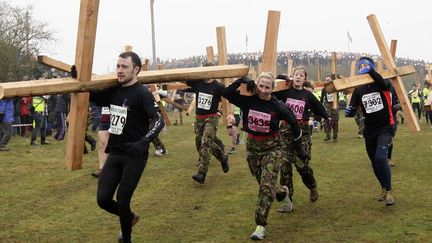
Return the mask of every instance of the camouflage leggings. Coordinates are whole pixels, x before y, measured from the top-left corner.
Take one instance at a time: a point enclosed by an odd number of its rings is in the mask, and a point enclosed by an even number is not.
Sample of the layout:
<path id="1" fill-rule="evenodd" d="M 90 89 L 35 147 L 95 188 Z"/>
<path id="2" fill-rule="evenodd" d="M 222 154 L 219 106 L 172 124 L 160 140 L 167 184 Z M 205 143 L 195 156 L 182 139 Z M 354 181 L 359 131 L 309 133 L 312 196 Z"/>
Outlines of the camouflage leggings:
<path id="1" fill-rule="evenodd" d="M 211 155 L 215 156 L 219 161 L 222 161 L 224 156 L 224 146 L 222 142 L 216 135 L 218 123 L 218 117 L 209 117 L 204 119 L 196 119 L 195 126 L 195 130 L 196 138 L 195 142 L 197 151 L 199 155 L 198 168 L 199 166 L 199 172 L 206 174 L 208 170 L 209 162 L 210 164 Z"/>
<path id="2" fill-rule="evenodd" d="M 339 113 L 338 109 L 334 109 L 326 106 L 325 109 L 328 115 L 332 120 L 333 122 L 333 126 L 331 127 L 329 126 L 328 121 L 325 121 L 324 127 L 325 133 L 327 137 L 330 137 L 332 128 L 333 130 L 333 138 L 337 138 L 338 133 L 338 129 Z"/>
<path id="3" fill-rule="evenodd" d="M 316 187 L 316 181 L 314 177 L 312 168 L 309 165 L 309 160 L 303 161 L 299 159 L 293 145 L 293 141 L 294 139 L 293 134 L 289 125 L 281 125 L 282 152 L 283 160 L 282 159 L 281 171 L 280 184 L 289 187 L 289 198 L 292 199 L 294 193 L 293 182 L 292 164 L 294 164 L 303 181 L 307 188 L 311 189 Z M 303 134 L 301 140 L 306 152 L 311 156 L 311 148 L 312 144 L 310 135 L 308 125 L 301 126 Z"/>
<path id="4" fill-rule="evenodd" d="M 279 184 L 276 183 L 282 156 L 280 148 L 280 136 L 260 141 L 249 138 L 248 137 L 246 146 L 247 152 L 247 161 L 251 172 L 255 177 L 259 185 L 258 204 L 255 213 L 255 224 L 264 226 L 267 225 L 267 219 L 271 205 L 274 200 L 276 191 L 280 191 Z"/>

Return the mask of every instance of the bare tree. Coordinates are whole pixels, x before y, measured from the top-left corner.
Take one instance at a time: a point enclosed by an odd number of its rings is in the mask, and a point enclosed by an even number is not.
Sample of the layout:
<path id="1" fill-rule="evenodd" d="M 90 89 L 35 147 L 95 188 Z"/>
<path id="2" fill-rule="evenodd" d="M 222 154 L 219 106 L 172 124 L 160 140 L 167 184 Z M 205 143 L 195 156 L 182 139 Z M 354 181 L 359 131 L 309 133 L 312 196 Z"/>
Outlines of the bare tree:
<path id="1" fill-rule="evenodd" d="M 12 6 L 7 2 L 0 0 L 0 82 L 20 80 L 25 76 L 33 76 L 37 65 L 36 57 L 43 45 L 47 44 L 54 39 L 52 30 L 49 30 L 47 24 L 33 19 L 33 6 L 20 7 Z"/>

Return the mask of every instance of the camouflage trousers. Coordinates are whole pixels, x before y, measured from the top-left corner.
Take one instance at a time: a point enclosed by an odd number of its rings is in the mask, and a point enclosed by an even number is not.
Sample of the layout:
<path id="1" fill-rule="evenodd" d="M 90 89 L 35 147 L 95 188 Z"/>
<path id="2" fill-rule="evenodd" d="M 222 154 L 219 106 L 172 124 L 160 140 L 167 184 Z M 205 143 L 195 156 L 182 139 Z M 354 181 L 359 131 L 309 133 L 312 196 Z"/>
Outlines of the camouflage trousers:
<path id="1" fill-rule="evenodd" d="M 310 189 L 315 188 L 317 185 L 316 180 L 313 174 L 313 169 L 309 165 L 309 160 L 302 161 L 297 157 L 297 153 L 293 146 L 294 136 L 291 129 L 289 125 L 286 124 L 281 126 L 282 154 L 283 159 L 282 160 L 281 171 L 280 184 L 289 188 L 289 198 L 292 199 L 294 193 L 293 180 L 292 165 L 294 164 L 297 170 L 300 175 L 305 186 Z M 302 133 L 303 134 L 301 140 L 303 146 L 306 152 L 311 158 L 311 148 L 312 144 L 309 130 L 308 125 L 301 125 Z"/>
<path id="2" fill-rule="evenodd" d="M 199 166 L 199 172 L 206 174 L 208 170 L 209 163 L 212 155 L 222 162 L 225 153 L 224 150 L 224 145 L 220 139 L 216 135 L 218 124 L 218 117 L 207 117 L 209 118 L 199 119 L 197 118 L 195 122 L 195 129 L 196 139 L 195 141 L 196 149 L 199 155 L 198 168 Z"/>
<path id="3" fill-rule="evenodd" d="M 277 182 L 278 173 L 282 157 L 280 146 L 280 136 L 275 136 L 277 137 L 257 141 L 248 137 L 246 145 L 247 153 L 247 160 L 249 168 L 252 174 L 256 179 L 259 185 L 258 204 L 255 213 L 255 224 L 264 226 L 267 225 L 267 219 L 271 205 L 274 200 L 276 192 L 280 192 L 281 190 L 280 186 Z"/>
<path id="4" fill-rule="evenodd" d="M 161 150 L 166 151 L 166 149 L 160 138 L 157 135 L 152 141 L 153 144 L 156 150 L 158 150 L 163 149 Z"/>
<path id="5" fill-rule="evenodd" d="M 326 106 L 325 109 L 329 117 L 332 119 L 333 124 L 331 127 L 327 120 L 324 123 L 324 127 L 325 133 L 328 139 L 331 135 L 331 130 L 333 130 L 333 138 L 337 138 L 338 134 L 338 127 L 339 115 L 339 111 L 338 109 L 334 109 L 331 107 Z"/>

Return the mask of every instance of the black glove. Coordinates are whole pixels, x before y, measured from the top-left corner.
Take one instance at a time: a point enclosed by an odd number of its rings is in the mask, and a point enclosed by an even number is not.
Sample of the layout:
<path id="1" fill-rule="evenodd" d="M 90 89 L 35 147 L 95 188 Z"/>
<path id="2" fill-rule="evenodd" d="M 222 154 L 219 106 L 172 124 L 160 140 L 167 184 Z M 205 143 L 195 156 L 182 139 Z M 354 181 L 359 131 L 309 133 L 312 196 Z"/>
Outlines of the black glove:
<path id="1" fill-rule="evenodd" d="M 247 76 L 245 76 L 240 78 L 235 81 L 237 83 L 245 83 L 247 86 L 247 91 L 251 92 L 252 91 L 253 91 L 256 85 L 255 84 L 254 80 L 251 79 Z"/>
<path id="2" fill-rule="evenodd" d="M 129 148 L 127 150 L 128 154 L 132 157 L 143 157 L 148 153 L 149 145 L 149 141 L 146 140 L 146 139 L 142 139 L 136 142 L 130 143 L 128 145 Z"/>
<path id="3" fill-rule="evenodd" d="M 71 66 L 70 75 L 71 77 L 76 79 L 77 77 L 77 73 L 76 66 L 74 65 Z"/>
<path id="4" fill-rule="evenodd" d="M 5 115 L 4 113 L 0 113 L 0 122 L 2 122 Z"/>
<path id="5" fill-rule="evenodd" d="M 301 160 L 303 161 L 310 160 L 310 156 L 308 154 L 305 150 L 303 146 L 300 138 L 296 140 L 294 140 L 293 144 L 294 148 L 297 153 L 297 157 Z"/>
<path id="6" fill-rule="evenodd" d="M 248 78 L 249 79 L 246 84 L 247 84 L 247 91 L 251 92 L 255 89 L 256 85 L 255 81 Z"/>

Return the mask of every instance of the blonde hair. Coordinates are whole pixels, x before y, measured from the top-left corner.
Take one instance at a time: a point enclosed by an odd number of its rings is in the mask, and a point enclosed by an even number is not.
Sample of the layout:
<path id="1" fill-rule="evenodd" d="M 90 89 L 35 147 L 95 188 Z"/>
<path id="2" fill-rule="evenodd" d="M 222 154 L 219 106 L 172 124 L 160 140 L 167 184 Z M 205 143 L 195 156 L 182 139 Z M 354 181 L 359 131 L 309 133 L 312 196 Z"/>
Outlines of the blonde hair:
<path id="1" fill-rule="evenodd" d="M 270 72 L 263 72 L 258 76 L 256 84 L 257 83 L 258 85 L 258 81 L 259 82 L 261 78 L 266 78 L 271 80 L 272 84 L 272 88 L 276 87 L 275 86 L 275 79 L 272 73 Z"/>

